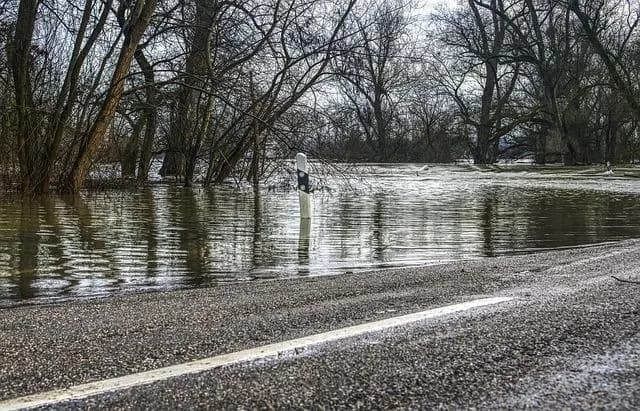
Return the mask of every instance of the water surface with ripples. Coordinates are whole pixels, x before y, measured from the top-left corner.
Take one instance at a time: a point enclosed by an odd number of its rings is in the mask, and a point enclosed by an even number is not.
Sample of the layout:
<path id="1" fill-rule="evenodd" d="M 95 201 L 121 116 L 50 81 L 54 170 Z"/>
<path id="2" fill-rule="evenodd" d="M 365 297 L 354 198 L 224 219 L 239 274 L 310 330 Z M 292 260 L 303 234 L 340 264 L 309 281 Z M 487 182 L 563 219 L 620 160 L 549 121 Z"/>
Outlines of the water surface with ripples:
<path id="1" fill-rule="evenodd" d="M 74 197 L 53 197 L 27 202 L 8 195 L 0 200 L 0 307 L 27 301 L 37 302 L 136 291 L 162 290 L 209 286 L 227 282 L 333 274 L 369 269 L 409 266 L 595 244 L 640 236 L 639 179 L 580 172 L 519 171 L 487 172 L 465 167 L 441 166 L 418 172 L 418 165 L 369 166 L 363 174 L 349 179 L 325 177 L 325 190 L 316 191 L 313 221 L 308 227 L 297 218 L 298 202 L 296 191 L 248 190 L 221 188 L 206 190 L 160 185 L 134 191 L 110 191 Z"/>

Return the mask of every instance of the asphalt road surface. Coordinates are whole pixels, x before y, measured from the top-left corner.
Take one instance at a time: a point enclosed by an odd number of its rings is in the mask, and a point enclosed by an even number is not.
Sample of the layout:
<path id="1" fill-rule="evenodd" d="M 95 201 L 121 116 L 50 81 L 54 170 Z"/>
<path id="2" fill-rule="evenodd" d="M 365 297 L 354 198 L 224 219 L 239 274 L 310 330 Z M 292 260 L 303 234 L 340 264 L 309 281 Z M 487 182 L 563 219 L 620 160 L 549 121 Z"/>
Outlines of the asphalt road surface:
<path id="1" fill-rule="evenodd" d="M 489 298 L 505 297 L 504 301 L 437 315 L 378 330 L 281 350 L 273 354 L 193 373 L 132 384 L 93 395 L 62 396 L 42 407 L 57 409 L 196 409 L 389 409 L 469 409 L 640 409 L 640 285 L 612 279 L 640 281 L 640 240 L 607 245 L 409 269 L 229 285 L 200 290 L 116 296 L 109 298 L 0 309 L 0 409 L 16 408 L 29 396 L 61 389 L 126 376 L 130 382 L 142 378 L 139 373 L 383 320 Z"/>

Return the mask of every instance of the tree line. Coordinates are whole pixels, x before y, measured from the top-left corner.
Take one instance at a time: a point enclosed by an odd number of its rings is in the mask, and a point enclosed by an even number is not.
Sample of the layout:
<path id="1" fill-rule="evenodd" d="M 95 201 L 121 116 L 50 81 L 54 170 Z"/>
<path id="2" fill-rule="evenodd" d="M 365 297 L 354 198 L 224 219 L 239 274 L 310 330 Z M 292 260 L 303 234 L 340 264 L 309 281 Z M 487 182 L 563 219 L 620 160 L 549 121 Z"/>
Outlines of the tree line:
<path id="1" fill-rule="evenodd" d="M 478 164 L 490 164 L 501 158 L 531 158 L 538 164 L 561 161 L 566 165 L 637 161 L 640 147 L 638 80 L 640 73 L 639 3 L 635 0 L 464 0 L 425 16 L 419 5 L 406 0 L 211 0 L 5 0 L 0 6 L 0 148 L 0 184 L 34 195 L 55 191 L 77 193 L 92 176 L 100 176 L 106 165 L 116 164 L 123 178 L 141 183 L 149 179 L 153 159 L 161 161 L 160 175 L 178 177 L 186 186 L 219 184 L 231 178 L 258 184 L 297 149 L 336 161 L 380 161 L 449 162 L 466 156 Z"/>

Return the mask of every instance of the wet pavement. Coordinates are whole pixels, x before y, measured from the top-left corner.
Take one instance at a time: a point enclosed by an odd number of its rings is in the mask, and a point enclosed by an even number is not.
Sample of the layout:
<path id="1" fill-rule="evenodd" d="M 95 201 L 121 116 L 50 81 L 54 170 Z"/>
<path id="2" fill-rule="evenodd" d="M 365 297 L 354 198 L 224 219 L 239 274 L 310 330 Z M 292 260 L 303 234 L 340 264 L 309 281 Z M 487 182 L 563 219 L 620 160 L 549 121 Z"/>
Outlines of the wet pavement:
<path id="1" fill-rule="evenodd" d="M 490 296 L 516 297 L 512 301 L 296 351 L 279 357 L 214 370 L 57 405 L 53 408 L 165 409 L 188 408 L 237 409 L 438 408 L 569 408 L 638 409 L 640 398 L 640 285 L 616 282 L 611 276 L 640 281 L 640 241 L 631 240 L 616 244 L 407 269 L 281 281 L 224 285 L 208 289 L 129 295 L 54 304 L 0 309 L 0 399 L 8 399 L 255 347 L 349 326 Z"/>

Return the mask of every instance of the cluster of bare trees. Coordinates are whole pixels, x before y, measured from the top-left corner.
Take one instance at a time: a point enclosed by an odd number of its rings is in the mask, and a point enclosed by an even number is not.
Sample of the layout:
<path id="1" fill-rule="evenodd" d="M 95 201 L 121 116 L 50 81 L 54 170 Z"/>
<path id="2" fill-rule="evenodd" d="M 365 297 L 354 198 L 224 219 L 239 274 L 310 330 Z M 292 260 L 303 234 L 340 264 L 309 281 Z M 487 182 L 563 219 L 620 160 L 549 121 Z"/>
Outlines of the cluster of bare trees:
<path id="1" fill-rule="evenodd" d="M 637 26 L 640 13 L 640 3 L 632 0 L 463 0 L 422 20 L 411 5 L 399 0 L 383 0 L 368 8 L 368 13 L 354 13 L 347 22 L 355 34 L 349 52 L 336 59 L 335 80 L 339 92 L 327 109 L 318 140 L 326 155 L 346 159 L 388 161 L 450 161 L 467 156 L 478 164 L 490 164 L 501 158 L 529 158 L 537 163 L 561 162 L 567 165 L 637 161 L 639 152 L 637 78 L 640 74 L 636 60 L 640 57 L 640 39 Z"/>
<path id="2" fill-rule="evenodd" d="M 188 186 L 200 170 L 205 184 L 221 182 L 243 166 L 246 157 L 251 157 L 251 165 L 240 171 L 256 181 L 266 166 L 264 158 L 275 139 L 288 144 L 289 115 L 325 80 L 345 32 L 344 24 L 356 1 L 240 0 L 181 0 L 162 2 L 151 0 L 22 0 L 6 3 L 1 10 L 3 56 L 0 87 L 4 105 L 0 141 L 7 152 L 0 165 L 3 176 L 14 176 L 24 193 L 43 193 L 54 187 L 63 192 L 77 192 L 86 181 L 91 170 L 99 172 L 101 163 L 120 161 L 123 175 L 146 180 L 154 153 L 165 152 L 161 174 L 180 176 Z"/>
<path id="3" fill-rule="evenodd" d="M 68 3 L 64 5 L 49 4 L 35 0 L 20 1 L 17 7 L 12 33 L 6 41 L 6 52 L 15 104 L 11 114 L 12 126 L 8 131 L 13 139 L 13 150 L 19 170 L 21 188 L 25 193 L 47 192 L 54 169 L 61 162 L 66 163 L 59 175 L 59 186 L 62 191 L 77 192 L 84 183 L 92 161 L 118 109 L 134 55 L 150 21 L 155 8 L 155 0 L 116 4 L 112 0 L 102 3 L 89 0 L 81 7 Z M 111 41 L 105 39 L 107 25 L 114 12 L 122 21 L 122 27 Z M 59 155 L 61 144 L 71 143 L 71 149 L 65 152 L 62 160 Z M 94 58 L 94 54 L 102 52 L 107 55 L 102 59 Z M 112 60 L 107 72 L 105 64 Z M 93 76 L 83 76 L 94 70 Z M 56 46 L 60 47 L 59 53 L 55 54 Z M 90 104 L 96 96 L 100 99 Z M 42 13 L 43 9 L 48 9 L 48 13 Z"/>
<path id="4" fill-rule="evenodd" d="M 30 194 L 44 193 L 53 188 L 63 192 L 78 192 L 92 175 L 99 176 L 104 164 L 118 163 L 123 176 L 143 183 L 149 176 L 153 159 L 161 159 L 160 175 L 179 177 L 184 184 L 218 184 L 232 177 L 258 183 L 273 168 L 275 158 L 288 157 L 293 149 L 304 149 L 333 159 L 380 161 L 451 161 L 464 155 L 483 165 L 504 157 L 531 157 L 538 163 L 562 161 L 568 164 L 638 160 L 640 107 L 638 88 L 640 73 L 639 3 L 634 0 L 463 0 L 426 18 L 416 4 L 401 0 L 378 0 L 366 3 L 355 0 L 36 0 L 5 0 L 0 6 L 0 151 L 0 182 Z"/>
<path id="5" fill-rule="evenodd" d="M 434 59 L 441 89 L 456 102 L 459 118 L 469 129 L 471 152 L 476 163 L 490 163 L 504 155 L 531 155 L 539 165 L 549 161 L 573 164 L 630 161 L 638 158 L 636 76 L 640 74 L 634 61 L 639 57 L 640 39 L 637 28 L 640 11 L 640 3 L 630 0 L 468 0 L 466 6 L 439 16 L 438 40 L 446 52 Z"/>

